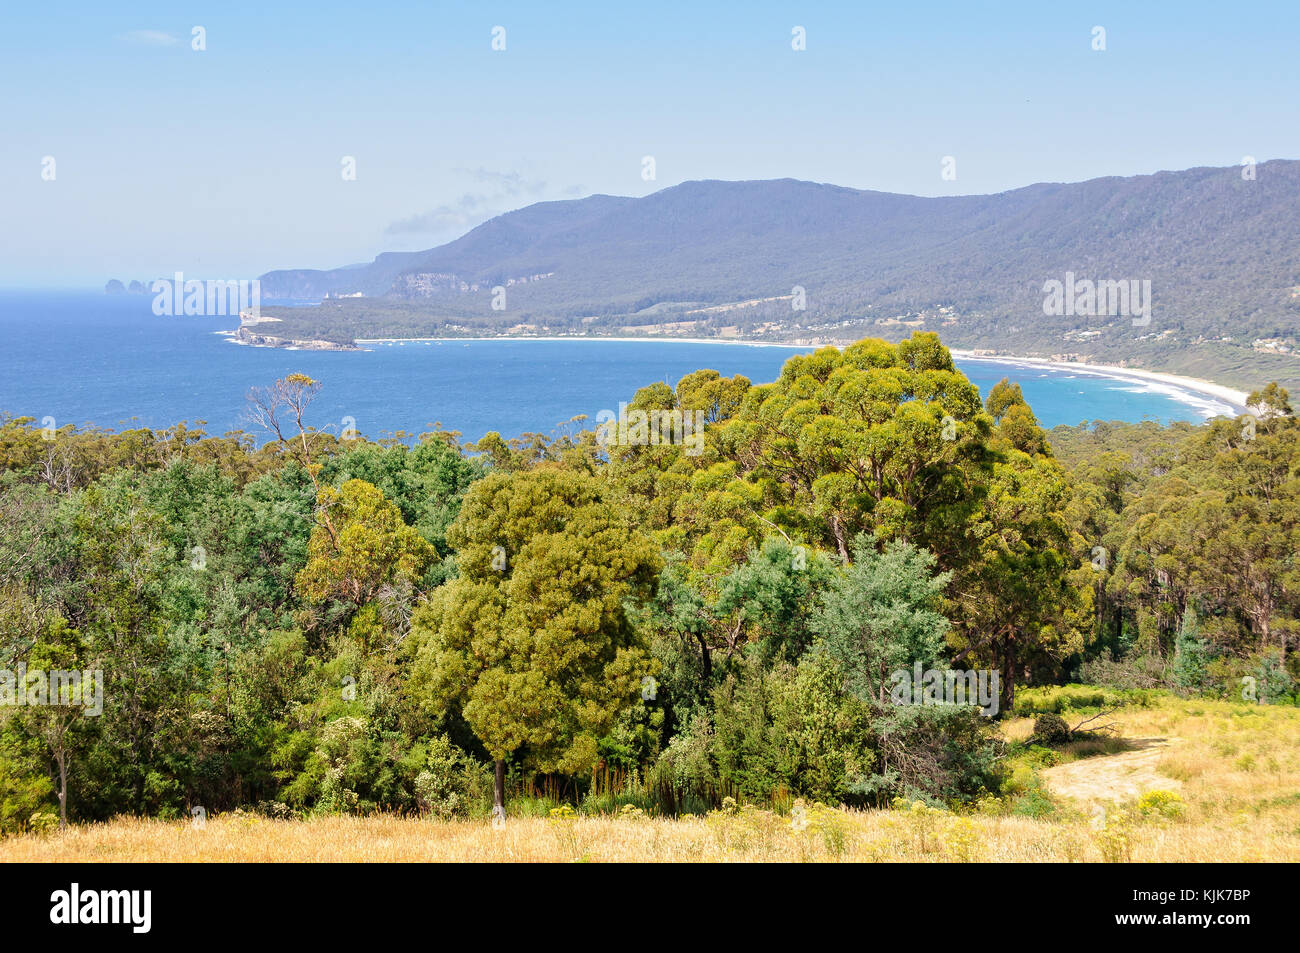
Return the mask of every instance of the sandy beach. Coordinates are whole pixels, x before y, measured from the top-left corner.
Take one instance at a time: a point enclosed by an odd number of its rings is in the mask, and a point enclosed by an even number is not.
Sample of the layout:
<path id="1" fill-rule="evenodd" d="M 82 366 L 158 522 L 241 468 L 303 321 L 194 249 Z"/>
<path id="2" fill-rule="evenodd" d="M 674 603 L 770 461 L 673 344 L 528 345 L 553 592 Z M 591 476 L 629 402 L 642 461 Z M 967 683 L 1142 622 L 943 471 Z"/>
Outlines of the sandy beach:
<path id="1" fill-rule="evenodd" d="M 1099 364 L 1054 361 L 1010 355 L 978 354 L 968 351 L 953 349 L 951 353 L 956 361 L 986 361 L 1043 368 L 1122 380 L 1128 379 L 1143 385 L 1148 389 L 1173 395 L 1190 393 L 1200 395 L 1207 399 L 1206 409 L 1217 409 L 1214 404 L 1224 408 L 1219 412 L 1235 415 L 1246 412 L 1248 393 L 1210 381 L 1161 372 Z"/>

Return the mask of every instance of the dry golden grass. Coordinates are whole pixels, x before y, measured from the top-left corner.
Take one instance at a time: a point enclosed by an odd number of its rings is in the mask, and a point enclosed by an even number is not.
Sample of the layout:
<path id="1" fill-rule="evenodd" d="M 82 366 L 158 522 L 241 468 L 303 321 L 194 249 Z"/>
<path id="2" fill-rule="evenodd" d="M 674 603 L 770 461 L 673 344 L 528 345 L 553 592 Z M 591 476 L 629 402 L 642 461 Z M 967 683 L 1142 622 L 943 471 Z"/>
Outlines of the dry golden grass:
<path id="1" fill-rule="evenodd" d="M 1129 822 L 1106 831 L 1090 815 L 1090 801 L 1104 799 L 1104 785 L 1090 789 L 1091 798 L 1070 801 L 1057 819 L 887 811 L 810 811 L 799 820 L 754 810 L 683 819 L 583 817 L 569 820 L 513 818 L 499 831 L 485 821 L 439 822 L 401 817 L 323 817 L 300 821 L 278 821 L 239 815 L 214 816 L 201 830 L 190 823 L 123 818 L 46 835 L 26 835 L 0 841 L 1 861 L 420 861 L 592 861 L 928 861 L 1092 861 L 1120 857 L 1138 861 L 1300 861 L 1300 710 L 1166 700 L 1154 708 L 1125 710 L 1114 718 L 1127 739 L 1165 739 L 1169 744 L 1148 747 L 1150 779 L 1166 790 L 1177 787 L 1187 806 L 1182 817 L 1157 819 L 1138 816 L 1127 803 Z M 1083 775 L 1090 764 L 1101 778 L 1113 773 L 1120 754 L 1086 758 L 1067 765 Z M 1024 737 L 1026 724 L 1020 719 L 1006 724 L 1009 736 Z"/>
<path id="2" fill-rule="evenodd" d="M 1132 743 L 1136 752 L 1152 752 L 1154 779 L 1169 789 L 1177 788 L 1187 802 L 1189 820 L 1211 823 L 1247 818 L 1255 821 L 1274 816 L 1294 834 L 1300 833 L 1300 708 L 1242 705 L 1210 701 L 1165 698 L 1152 708 L 1125 709 L 1114 716 L 1121 738 Z M 1095 764 L 1103 771 L 1106 758 L 1092 758 L 1068 766 Z M 1022 719 L 1008 725 L 1010 731 L 1024 731 Z"/>
<path id="3" fill-rule="evenodd" d="M 841 813 L 840 834 L 815 829 L 793 830 L 789 819 L 769 815 L 671 819 L 582 818 L 558 822 L 535 818 L 513 819 L 500 832 L 479 821 L 436 822 L 390 817 L 326 817 L 294 822 L 216 817 L 199 831 L 186 823 L 124 818 L 49 835 L 12 838 L 0 846 L 0 860 L 15 862 L 152 862 L 156 861 L 239 862 L 422 862 L 439 861 L 542 862 L 903 861 L 1074 862 L 1103 860 L 1101 835 L 1089 821 L 1042 821 L 1013 817 L 939 817 L 924 831 L 905 813 L 879 811 Z M 1178 821 L 1140 823 L 1127 833 L 1133 861 L 1300 861 L 1300 839 L 1293 828 L 1268 821 L 1236 822 L 1215 825 Z"/>

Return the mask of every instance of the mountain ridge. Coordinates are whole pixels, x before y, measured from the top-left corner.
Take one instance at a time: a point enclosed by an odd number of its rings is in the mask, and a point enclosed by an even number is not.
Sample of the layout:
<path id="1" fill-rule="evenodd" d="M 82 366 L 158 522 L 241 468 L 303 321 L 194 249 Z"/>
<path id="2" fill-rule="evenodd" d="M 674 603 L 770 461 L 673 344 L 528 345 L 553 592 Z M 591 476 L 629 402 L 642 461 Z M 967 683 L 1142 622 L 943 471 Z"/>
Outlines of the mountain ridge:
<path id="1" fill-rule="evenodd" d="M 357 272 L 375 268 L 382 273 L 391 270 L 394 264 L 415 265 L 437 259 L 438 253 L 484 234 L 508 220 L 512 222 L 537 211 L 553 208 L 574 208 L 593 202 L 616 203 L 621 206 L 690 191 L 699 188 L 785 186 L 825 190 L 848 196 L 868 196 L 919 203 L 949 203 L 998 199 L 1021 195 L 1048 195 L 1058 190 L 1121 183 L 1133 183 L 1165 177 L 1235 171 L 1238 167 L 1199 166 L 1183 170 L 1163 170 L 1131 176 L 1104 176 L 1072 183 L 1049 181 L 1033 183 L 1000 192 L 949 196 L 923 196 L 870 189 L 860 189 L 829 183 L 793 178 L 735 180 L 715 179 L 688 180 L 641 197 L 620 196 L 598 193 L 579 199 L 551 200 L 535 203 L 502 213 L 472 228 L 460 237 L 442 245 L 410 252 L 383 252 L 371 261 L 324 269 L 302 268 L 276 269 L 262 274 L 261 281 L 272 286 L 271 297 L 289 297 L 277 282 L 287 275 L 337 276 L 341 288 L 352 291 L 365 290 L 357 285 Z M 1300 165 L 1300 160 L 1277 159 L 1261 163 L 1261 168 L 1284 164 Z"/>
<path id="2" fill-rule="evenodd" d="M 451 242 L 419 252 L 385 252 L 363 268 L 271 271 L 262 276 L 264 298 L 363 295 L 313 309 L 279 310 L 290 336 L 332 340 L 467 333 L 663 333 L 779 339 L 877 336 L 897 338 L 917 328 L 938 331 L 956 346 L 998 349 L 1006 353 L 1162 360 L 1190 348 L 1235 352 L 1211 358 L 1213 364 L 1270 364 L 1280 354 L 1291 358 L 1300 321 L 1300 160 L 1269 160 L 1246 178 L 1241 167 L 1202 167 L 1072 183 L 1038 183 L 987 195 L 918 197 L 793 179 L 688 181 L 636 198 L 603 195 L 533 204 L 491 219 Z M 1153 321 L 1135 325 L 1128 313 L 1045 314 L 1044 284 L 1070 274 L 1087 280 L 1151 282 Z"/>

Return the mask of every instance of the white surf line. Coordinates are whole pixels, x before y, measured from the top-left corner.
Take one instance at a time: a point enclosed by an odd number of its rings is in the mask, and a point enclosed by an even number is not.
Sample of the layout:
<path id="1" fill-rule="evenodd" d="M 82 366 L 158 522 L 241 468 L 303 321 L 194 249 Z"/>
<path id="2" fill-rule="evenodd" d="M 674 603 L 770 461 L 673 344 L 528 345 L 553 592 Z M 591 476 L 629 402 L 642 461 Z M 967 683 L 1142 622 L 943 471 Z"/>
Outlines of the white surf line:
<path id="1" fill-rule="evenodd" d="M 984 362 L 1038 368 L 1059 372 L 1071 372 L 1141 385 L 1146 392 L 1163 394 L 1194 408 L 1208 419 L 1217 415 L 1235 416 L 1247 411 L 1248 393 L 1209 381 L 1161 372 L 1075 362 L 1057 362 L 1045 359 L 1008 355 L 977 355 L 970 351 L 949 349 L 954 361 Z M 508 336 L 387 338 L 357 338 L 353 340 L 360 349 L 365 345 L 396 345 L 412 343 L 464 343 L 509 341 L 713 344 L 739 346 L 780 348 L 806 352 L 829 346 L 842 350 L 848 345 L 819 342 L 793 343 L 711 338 L 602 336 L 598 335 L 512 335 Z"/>
<path id="2" fill-rule="evenodd" d="M 1218 415 L 1235 416 L 1246 412 L 1248 393 L 1243 391 L 1201 379 L 1154 371 L 1075 362 L 1056 362 L 1044 359 L 1001 355 L 976 355 L 967 351 L 952 350 L 954 360 L 975 362 L 980 361 L 1037 368 L 1059 372 L 1073 372 L 1085 375 L 1140 384 L 1146 392 L 1164 394 L 1195 408 L 1207 418 Z"/>

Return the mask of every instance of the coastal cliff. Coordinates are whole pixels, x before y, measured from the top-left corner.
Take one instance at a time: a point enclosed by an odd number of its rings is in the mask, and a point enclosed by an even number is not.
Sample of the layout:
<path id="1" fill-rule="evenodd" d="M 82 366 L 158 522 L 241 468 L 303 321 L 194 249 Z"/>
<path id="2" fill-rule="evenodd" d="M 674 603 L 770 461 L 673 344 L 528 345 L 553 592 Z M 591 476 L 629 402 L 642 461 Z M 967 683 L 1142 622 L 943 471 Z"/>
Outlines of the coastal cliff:
<path id="1" fill-rule="evenodd" d="M 260 333 L 250 329 L 255 326 L 268 323 L 277 323 L 280 319 L 247 312 L 240 312 L 241 323 L 239 328 L 231 332 L 226 332 L 233 342 L 245 346 L 307 350 L 336 351 L 357 351 L 362 349 L 351 343 L 342 343 L 316 339 L 299 339 L 274 336 Z"/>

